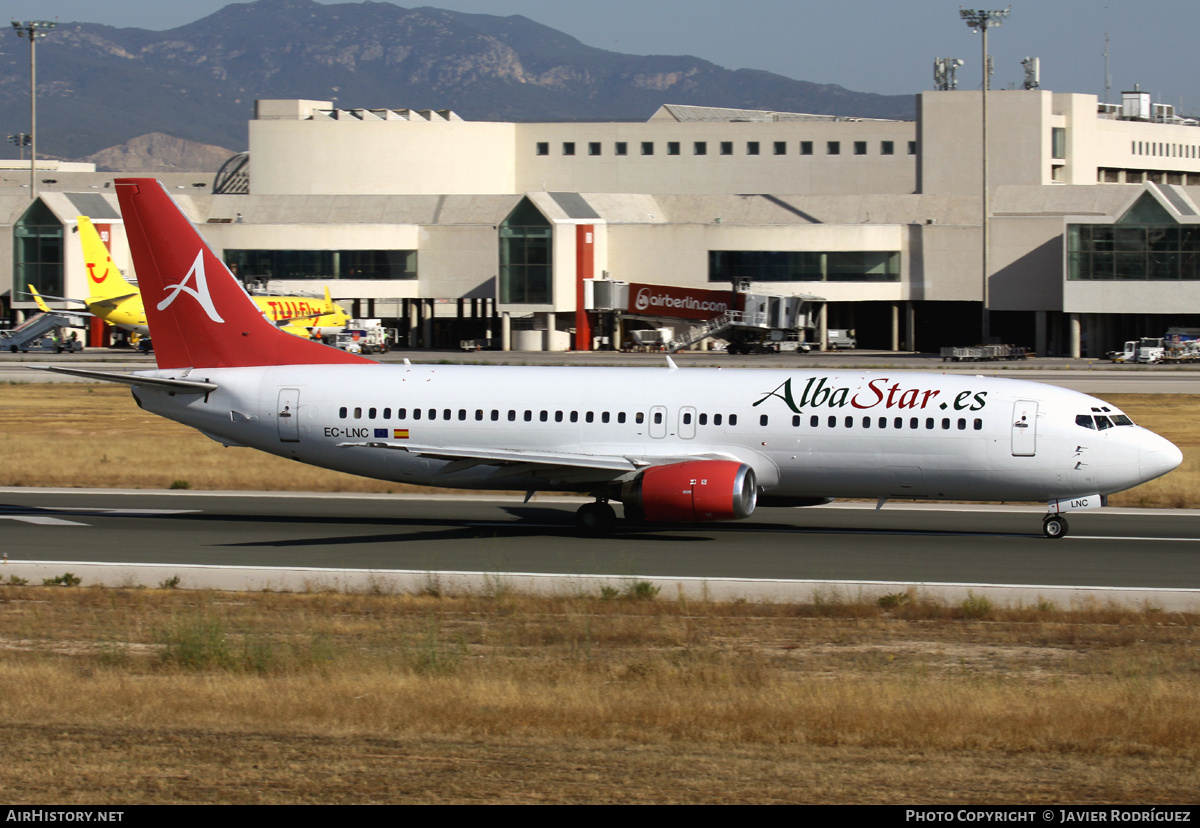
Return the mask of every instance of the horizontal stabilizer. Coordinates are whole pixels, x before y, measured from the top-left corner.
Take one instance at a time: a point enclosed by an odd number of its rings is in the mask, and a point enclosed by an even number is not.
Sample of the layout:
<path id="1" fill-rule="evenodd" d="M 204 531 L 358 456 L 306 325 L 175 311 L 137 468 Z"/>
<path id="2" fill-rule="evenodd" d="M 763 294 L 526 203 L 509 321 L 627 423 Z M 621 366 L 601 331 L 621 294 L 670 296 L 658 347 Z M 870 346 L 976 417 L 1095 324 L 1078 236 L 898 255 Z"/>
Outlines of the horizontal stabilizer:
<path id="1" fill-rule="evenodd" d="M 44 370 L 98 381 L 119 383 L 133 386 L 159 388 L 186 394 L 207 394 L 219 388 L 215 383 L 201 381 L 142 376 L 130 374 L 53 366 L 28 366 L 35 370 Z"/>

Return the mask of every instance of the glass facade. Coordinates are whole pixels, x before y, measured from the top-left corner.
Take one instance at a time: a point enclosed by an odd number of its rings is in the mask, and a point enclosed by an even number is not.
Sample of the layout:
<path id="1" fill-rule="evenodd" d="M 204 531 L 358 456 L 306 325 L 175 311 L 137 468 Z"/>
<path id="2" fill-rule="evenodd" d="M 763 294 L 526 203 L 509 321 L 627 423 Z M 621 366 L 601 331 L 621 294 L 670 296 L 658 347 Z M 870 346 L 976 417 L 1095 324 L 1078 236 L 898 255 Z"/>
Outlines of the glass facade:
<path id="1" fill-rule="evenodd" d="M 417 250 L 271 250 L 225 249 L 224 261 L 241 280 L 300 279 L 345 279 L 402 280 L 417 278 Z"/>
<path id="2" fill-rule="evenodd" d="M 1168 281 L 1200 279 L 1200 225 L 1179 225 L 1167 210 L 1152 197 L 1144 194 L 1115 224 L 1069 224 L 1067 228 L 1067 258 L 1068 280 L 1149 280 Z"/>
<path id="3" fill-rule="evenodd" d="M 499 301 L 503 303 L 530 304 L 548 304 L 552 302 L 552 259 L 553 229 L 551 225 L 528 199 L 523 199 L 500 225 Z"/>
<path id="4" fill-rule="evenodd" d="M 900 251 L 790 251 L 784 252 L 762 251 L 709 251 L 709 282 L 749 281 L 756 282 L 826 281 L 841 282 L 892 282 L 900 280 Z"/>
<path id="5" fill-rule="evenodd" d="M 27 290 L 27 285 L 31 284 L 41 293 L 62 297 L 64 289 L 63 226 L 51 211 L 39 199 L 27 210 L 14 227 L 14 245 L 13 278 L 14 296 Z"/>
<path id="6" fill-rule="evenodd" d="M 1200 226 L 1126 225 L 1101 225 L 1073 224 L 1068 226 L 1068 278 L 1073 280 L 1200 280 Z"/>

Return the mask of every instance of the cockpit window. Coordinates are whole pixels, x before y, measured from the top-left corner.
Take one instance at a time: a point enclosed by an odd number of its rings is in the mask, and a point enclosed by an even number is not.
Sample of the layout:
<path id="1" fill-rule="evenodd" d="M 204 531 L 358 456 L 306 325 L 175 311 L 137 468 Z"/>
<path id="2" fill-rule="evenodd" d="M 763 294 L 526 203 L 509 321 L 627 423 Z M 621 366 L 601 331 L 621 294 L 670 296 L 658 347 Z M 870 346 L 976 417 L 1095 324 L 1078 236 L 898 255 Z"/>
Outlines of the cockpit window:
<path id="1" fill-rule="evenodd" d="M 1091 429 L 1095 429 L 1091 415 L 1076 415 L 1076 425 Z"/>
<path id="2" fill-rule="evenodd" d="M 1097 428 L 1100 430 L 1105 430 L 1114 426 L 1107 416 L 1096 416 L 1095 419 Z"/>
<path id="3" fill-rule="evenodd" d="M 1131 419 L 1127 416 L 1123 414 L 1112 414 L 1112 420 L 1116 426 L 1130 426 L 1134 425 Z"/>

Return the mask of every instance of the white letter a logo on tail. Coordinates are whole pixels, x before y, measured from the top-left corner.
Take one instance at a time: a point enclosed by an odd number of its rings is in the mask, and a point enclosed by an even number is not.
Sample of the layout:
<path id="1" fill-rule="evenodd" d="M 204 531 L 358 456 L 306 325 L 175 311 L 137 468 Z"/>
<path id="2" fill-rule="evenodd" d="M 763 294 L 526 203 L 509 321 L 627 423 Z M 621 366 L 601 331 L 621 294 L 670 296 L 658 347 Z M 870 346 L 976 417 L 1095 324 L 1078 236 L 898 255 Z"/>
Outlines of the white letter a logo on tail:
<path id="1" fill-rule="evenodd" d="M 211 320 L 218 323 L 225 323 L 214 307 L 207 285 L 203 258 L 204 250 L 200 249 L 191 267 L 181 282 L 171 285 L 167 285 L 164 289 L 173 290 L 164 300 L 157 305 L 158 310 L 164 310 L 172 304 L 181 291 L 194 296 Z M 190 287 L 186 284 L 195 276 L 195 288 Z"/>

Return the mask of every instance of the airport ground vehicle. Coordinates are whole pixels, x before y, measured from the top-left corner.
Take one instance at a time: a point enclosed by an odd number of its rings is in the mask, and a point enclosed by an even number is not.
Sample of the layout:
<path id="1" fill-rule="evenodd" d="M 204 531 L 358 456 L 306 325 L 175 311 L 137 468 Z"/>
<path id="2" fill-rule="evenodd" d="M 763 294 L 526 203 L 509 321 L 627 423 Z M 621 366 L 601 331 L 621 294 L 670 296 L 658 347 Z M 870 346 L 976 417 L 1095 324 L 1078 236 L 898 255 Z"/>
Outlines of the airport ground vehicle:
<path id="1" fill-rule="evenodd" d="M 393 331 L 380 325 L 380 320 L 351 319 L 346 328 L 337 332 L 329 343 L 342 350 L 358 354 L 382 354 L 390 351 Z"/>
<path id="2" fill-rule="evenodd" d="M 827 348 L 830 350 L 840 350 L 855 349 L 857 346 L 857 342 L 854 329 L 828 329 L 827 334 Z"/>
<path id="3" fill-rule="evenodd" d="M 83 345 L 73 328 L 83 328 L 84 321 L 80 315 L 50 311 L 40 313 L 28 319 L 16 328 L 0 331 L 0 348 L 14 353 L 43 352 L 66 353 L 79 353 L 83 351 Z"/>

